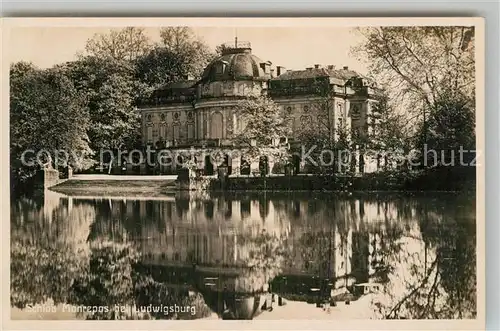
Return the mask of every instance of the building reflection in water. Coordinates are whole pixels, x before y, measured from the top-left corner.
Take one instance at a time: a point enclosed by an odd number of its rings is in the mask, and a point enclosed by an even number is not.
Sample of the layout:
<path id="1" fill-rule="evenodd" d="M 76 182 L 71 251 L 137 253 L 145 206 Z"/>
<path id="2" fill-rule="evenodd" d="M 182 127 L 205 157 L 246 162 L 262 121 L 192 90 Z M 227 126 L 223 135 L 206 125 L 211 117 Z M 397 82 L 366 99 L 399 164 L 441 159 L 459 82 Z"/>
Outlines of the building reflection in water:
<path id="1" fill-rule="evenodd" d="M 184 196 L 141 199 L 127 199 L 88 197 L 69 197 L 48 191 L 41 203 L 30 199 L 14 203 L 12 237 L 32 244 L 35 227 L 39 240 L 72 242 L 83 247 L 87 241 L 102 238 L 114 241 L 131 241 L 141 253 L 140 267 L 159 281 L 191 291 L 202 293 L 206 304 L 222 318 L 250 319 L 273 304 L 269 292 L 277 293 L 281 296 L 307 301 L 320 290 L 321 295 L 328 297 L 335 291 L 352 288 L 354 284 L 370 282 L 387 282 L 394 268 L 396 251 L 393 246 L 402 238 L 412 238 L 417 246 L 415 253 L 423 251 L 424 260 L 415 262 L 425 269 L 430 268 L 437 248 L 426 240 L 420 229 L 426 224 L 444 222 L 446 216 L 426 199 L 383 197 L 336 198 L 324 195 L 312 197 L 288 194 L 244 196 L 233 195 L 189 198 Z M 27 225 L 36 226 L 30 231 Z"/>

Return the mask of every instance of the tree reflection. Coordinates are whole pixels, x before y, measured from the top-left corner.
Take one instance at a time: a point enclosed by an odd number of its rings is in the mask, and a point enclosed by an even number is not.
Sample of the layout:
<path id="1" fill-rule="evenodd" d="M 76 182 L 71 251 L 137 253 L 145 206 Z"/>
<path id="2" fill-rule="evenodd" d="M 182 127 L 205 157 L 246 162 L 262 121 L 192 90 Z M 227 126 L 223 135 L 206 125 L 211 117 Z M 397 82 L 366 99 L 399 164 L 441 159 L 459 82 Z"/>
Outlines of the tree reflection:
<path id="1" fill-rule="evenodd" d="M 176 280 L 169 283 L 151 276 L 147 269 L 137 267 L 144 260 L 138 252 L 139 247 L 148 254 L 168 255 L 170 259 L 148 258 L 149 263 L 181 264 L 218 270 L 219 281 L 223 279 L 228 290 L 238 294 L 240 299 L 260 297 L 273 279 L 297 273 L 307 288 L 320 278 L 334 280 L 334 286 L 349 287 L 353 278 L 357 283 L 374 282 L 384 285 L 381 295 L 371 295 L 371 308 L 378 318 L 400 319 L 451 318 L 472 318 L 476 316 L 476 240 L 473 201 L 459 197 L 441 198 L 386 198 L 380 197 L 346 198 L 318 197 L 314 201 L 294 196 L 261 198 L 226 199 L 223 204 L 198 200 L 180 204 L 183 218 L 178 218 L 172 202 L 138 201 L 129 202 L 61 198 L 50 204 L 28 199 L 20 199 L 13 203 L 11 227 L 11 305 L 20 308 L 52 300 L 56 303 L 129 307 L 125 311 L 115 310 L 80 317 L 98 319 L 186 319 L 203 317 L 211 313 L 201 294 L 187 291 L 183 286 L 193 280 Z M 169 314 L 159 313 L 139 314 L 133 306 L 166 305 L 196 305 L 196 314 L 186 313 Z M 204 288 L 200 293 L 215 292 L 213 288 Z M 144 250 L 145 241 L 154 249 Z M 229 204 L 233 214 L 228 222 Z M 195 248 L 197 256 L 187 254 Z M 234 313 L 236 317 L 254 315 Z M 293 291 L 303 291 L 289 284 Z M 257 306 L 262 302 L 252 298 Z M 197 233 L 204 234 L 198 241 Z M 222 296 L 227 301 L 232 296 Z"/>
<path id="2" fill-rule="evenodd" d="M 282 272 L 282 269 L 290 247 L 285 248 L 285 238 L 267 233 L 264 231 L 256 236 L 238 236 L 238 242 L 247 249 L 248 255 L 243 259 L 242 264 L 244 267 L 235 281 L 235 291 L 247 293 L 262 292 L 267 284 L 274 278 Z"/>
<path id="3" fill-rule="evenodd" d="M 442 219 L 437 223 L 426 227 L 422 233 L 415 231 L 406 235 L 396 242 L 399 248 L 385 252 L 388 263 L 392 266 L 382 299 L 372 302 L 376 308 L 380 318 L 395 319 L 441 319 L 476 318 L 476 265 L 475 242 L 475 225 L 469 221 L 446 220 Z"/>

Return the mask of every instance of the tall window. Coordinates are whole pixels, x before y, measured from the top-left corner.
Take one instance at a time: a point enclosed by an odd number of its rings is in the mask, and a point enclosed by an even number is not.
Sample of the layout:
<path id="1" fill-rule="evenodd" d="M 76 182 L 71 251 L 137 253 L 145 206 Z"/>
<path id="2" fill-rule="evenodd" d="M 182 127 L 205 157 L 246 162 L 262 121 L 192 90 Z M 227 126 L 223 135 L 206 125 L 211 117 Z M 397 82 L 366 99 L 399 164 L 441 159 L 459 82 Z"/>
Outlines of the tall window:
<path id="1" fill-rule="evenodd" d="M 148 141 L 152 141 L 153 139 L 153 128 L 152 126 L 148 126 L 147 129 L 147 139 Z"/>
<path id="2" fill-rule="evenodd" d="M 194 139 L 195 135 L 194 125 L 190 123 L 190 124 L 187 125 L 187 138 L 190 139 Z"/>
<path id="3" fill-rule="evenodd" d="M 162 138 L 164 140 L 168 139 L 167 138 L 166 132 L 167 133 L 166 127 L 165 125 L 161 125 L 160 128 L 160 138 Z"/>
<path id="4" fill-rule="evenodd" d="M 179 127 L 178 125 L 174 125 L 173 128 L 173 138 L 174 140 L 178 140 L 180 137 Z"/>
<path id="5" fill-rule="evenodd" d="M 222 94 L 222 85 L 219 83 L 215 83 L 213 89 L 214 87 L 214 96 L 221 96 Z"/>
<path id="6" fill-rule="evenodd" d="M 210 132 L 210 138 L 215 139 L 222 139 L 223 137 L 223 118 L 222 113 L 218 112 L 217 112 L 212 115 L 211 119 Z"/>
<path id="7" fill-rule="evenodd" d="M 342 116 L 344 115 L 343 112 L 343 104 L 341 103 L 337 103 L 337 112 L 338 116 Z"/>

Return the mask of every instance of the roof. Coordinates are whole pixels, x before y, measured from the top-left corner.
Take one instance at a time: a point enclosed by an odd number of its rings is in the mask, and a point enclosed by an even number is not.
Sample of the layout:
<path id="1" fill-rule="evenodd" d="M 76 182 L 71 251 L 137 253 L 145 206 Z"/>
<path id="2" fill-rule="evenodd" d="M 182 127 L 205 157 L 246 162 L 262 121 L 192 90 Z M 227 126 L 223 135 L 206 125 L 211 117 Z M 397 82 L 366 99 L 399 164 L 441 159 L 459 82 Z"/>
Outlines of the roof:
<path id="1" fill-rule="evenodd" d="M 329 77 L 334 79 L 334 83 L 342 85 L 346 83 L 350 79 L 354 77 L 358 77 L 370 80 L 367 76 L 362 75 L 355 71 L 346 69 L 339 69 L 324 67 L 319 68 L 311 68 L 303 70 L 296 70 L 288 71 L 272 79 L 272 81 L 296 80 L 311 79 L 321 77 Z"/>
<path id="2" fill-rule="evenodd" d="M 260 58 L 252 54 L 250 48 L 237 48 L 233 49 L 229 49 L 216 59 L 209 64 L 205 69 L 202 76 L 202 81 L 216 81 L 239 80 L 266 80 L 270 79 L 270 75 L 264 72 L 263 68 L 261 66 L 262 63 L 270 64 L 270 62 L 261 60 Z"/>
<path id="3" fill-rule="evenodd" d="M 194 86 L 197 82 L 197 80 L 183 80 L 179 81 L 173 82 L 166 84 L 157 90 L 172 89 L 186 89 L 193 88 Z"/>

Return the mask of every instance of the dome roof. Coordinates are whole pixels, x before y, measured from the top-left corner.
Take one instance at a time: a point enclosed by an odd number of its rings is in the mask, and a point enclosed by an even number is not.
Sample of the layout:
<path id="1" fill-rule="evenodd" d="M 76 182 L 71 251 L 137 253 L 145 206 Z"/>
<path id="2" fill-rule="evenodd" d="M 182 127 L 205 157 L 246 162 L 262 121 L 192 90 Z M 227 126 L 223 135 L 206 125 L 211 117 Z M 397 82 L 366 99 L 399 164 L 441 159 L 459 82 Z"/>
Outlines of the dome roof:
<path id="1" fill-rule="evenodd" d="M 250 45 L 248 43 L 244 44 L 239 44 L 231 46 L 226 46 L 223 48 L 222 55 L 211 62 L 205 69 L 202 76 L 202 81 L 208 82 L 211 81 L 244 80 L 267 80 L 271 78 L 269 72 L 265 73 L 264 68 L 268 68 L 272 64 L 269 62 L 265 62 L 251 53 Z"/>

